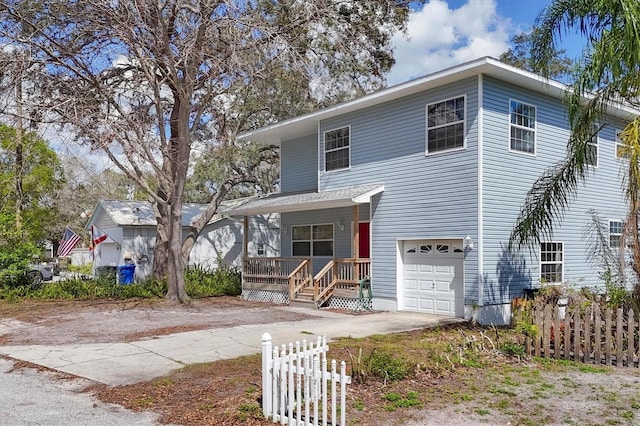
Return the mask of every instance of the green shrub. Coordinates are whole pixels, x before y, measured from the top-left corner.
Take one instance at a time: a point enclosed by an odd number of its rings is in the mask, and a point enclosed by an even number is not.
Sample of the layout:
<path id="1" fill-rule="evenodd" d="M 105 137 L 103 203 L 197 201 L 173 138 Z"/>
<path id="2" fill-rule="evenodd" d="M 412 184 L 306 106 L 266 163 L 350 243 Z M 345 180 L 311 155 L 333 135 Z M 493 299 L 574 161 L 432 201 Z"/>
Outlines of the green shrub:
<path id="1" fill-rule="evenodd" d="M 185 287 L 188 294 L 192 297 L 196 298 L 200 297 L 228 295 L 235 296 L 241 294 L 241 276 L 240 269 L 234 266 L 230 266 L 220 261 L 218 268 L 213 270 L 199 265 L 190 266 L 185 271 Z"/>
<path id="2" fill-rule="evenodd" d="M 148 279 L 143 282 L 124 285 L 117 285 L 114 274 L 106 272 L 95 279 L 68 279 L 47 283 L 39 289 L 30 289 L 27 282 L 19 281 L 15 279 L 9 283 L 0 282 L 0 299 L 15 300 L 27 298 L 50 299 L 79 299 L 83 300 L 111 298 L 115 299 L 138 298 L 160 298 L 165 296 L 167 292 L 167 282 L 163 280 Z M 194 298 L 228 295 L 239 295 L 241 291 L 240 271 L 237 267 L 222 266 L 215 270 L 208 270 L 199 266 L 185 269 L 185 285 L 187 293 Z"/>
<path id="3" fill-rule="evenodd" d="M 521 344 L 513 342 L 505 342 L 500 345 L 501 351 L 505 354 L 510 356 L 525 357 L 525 347 Z"/>
<path id="4" fill-rule="evenodd" d="M 403 380 L 408 374 L 408 369 L 404 361 L 387 352 L 374 352 L 371 363 L 372 373 L 377 376 L 386 380 L 393 381 Z"/>
<path id="5" fill-rule="evenodd" d="M 351 375 L 354 380 L 363 384 L 369 377 L 376 377 L 388 381 L 396 381 L 401 380 L 407 377 L 409 372 L 406 361 L 398 358 L 387 352 L 374 349 L 370 352 L 368 356 L 363 356 L 363 351 L 360 347 L 357 357 L 353 355 L 347 350 L 350 357 L 351 365 Z"/>
<path id="6" fill-rule="evenodd" d="M 69 265 L 67 269 L 70 273 L 71 272 L 88 276 L 91 276 L 93 271 L 93 267 L 91 263 L 87 264 L 81 265 Z"/>
<path id="7" fill-rule="evenodd" d="M 385 410 L 390 411 L 394 411 L 399 408 L 405 408 L 418 407 L 422 406 L 422 402 L 420 401 L 418 393 L 414 391 L 409 391 L 405 396 L 395 393 L 388 393 L 383 396 L 385 400 L 390 402 L 384 406 Z"/>

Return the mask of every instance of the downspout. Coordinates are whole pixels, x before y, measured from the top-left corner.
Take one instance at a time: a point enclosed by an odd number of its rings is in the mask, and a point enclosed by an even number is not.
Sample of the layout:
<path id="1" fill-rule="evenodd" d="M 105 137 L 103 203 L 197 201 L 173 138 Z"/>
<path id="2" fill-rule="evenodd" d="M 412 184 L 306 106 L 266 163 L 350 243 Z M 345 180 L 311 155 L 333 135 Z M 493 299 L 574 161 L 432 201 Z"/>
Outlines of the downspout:
<path id="1" fill-rule="evenodd" d="M 478 299 L 477 303 L 480 307 L 484 305 L 484 292 L 483 269 L 483 115 L 484 111 L 483 102 L 483 74 L 478 74 L 478 130 L 477 135 L 478 157 L 477 161 L 478 165 L 478 189 L 477 193 L 478 201 L 478 215 L 477 258 L 478 266 L 477 264 Z"/>

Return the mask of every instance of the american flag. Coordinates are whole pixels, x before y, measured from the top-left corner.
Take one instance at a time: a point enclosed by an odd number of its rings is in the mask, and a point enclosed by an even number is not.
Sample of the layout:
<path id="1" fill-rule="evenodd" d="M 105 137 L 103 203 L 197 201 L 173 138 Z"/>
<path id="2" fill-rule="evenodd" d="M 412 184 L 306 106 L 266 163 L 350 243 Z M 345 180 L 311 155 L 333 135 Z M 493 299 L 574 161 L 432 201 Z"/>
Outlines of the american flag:
<path id="1" fill-rule="evenodd" d="M 67 257 L 70 253 L 81 240 L 81 237 L 67 227 L 63 235 L 58 248 L 57 253 L 57 257 Z"/>

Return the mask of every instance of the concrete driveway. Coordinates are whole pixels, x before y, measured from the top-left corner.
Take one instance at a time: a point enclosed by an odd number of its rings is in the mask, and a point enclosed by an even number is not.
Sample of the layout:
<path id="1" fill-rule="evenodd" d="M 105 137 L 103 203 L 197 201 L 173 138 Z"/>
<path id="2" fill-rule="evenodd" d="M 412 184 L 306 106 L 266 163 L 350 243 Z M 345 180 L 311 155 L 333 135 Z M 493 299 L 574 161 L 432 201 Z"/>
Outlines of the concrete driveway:
<path id="1" fill-rule="evenodd" d="M 261 340 L 264 333 L 270 333 L 274 344 L 286 344 L 304 339 L 312 340 L 323 334 L 329 339 L 346 336 L 360 337 L 406 331 L 458 322 L 463 319 L 405 312 L 381 312 L 362 315 L 354 315 L 300 308 L 276 307 L 293 317 L 297 315 L 308 319 L 255 324 L 245 324 L 229 327 L 213 328 L 148 337 L 128 342 L 119 342 L 52 344 L 25 344 L 0 346 L 0 355 L 32 363 L 108 385 L 121 385 L 151 380 L 192 363 L 212 362 L 218 360 L 259 353 L 261 349 Z M 9 321 L 0 319 L 0 334 Z M 235 313 L 242 316 L 242 308 Z"/>

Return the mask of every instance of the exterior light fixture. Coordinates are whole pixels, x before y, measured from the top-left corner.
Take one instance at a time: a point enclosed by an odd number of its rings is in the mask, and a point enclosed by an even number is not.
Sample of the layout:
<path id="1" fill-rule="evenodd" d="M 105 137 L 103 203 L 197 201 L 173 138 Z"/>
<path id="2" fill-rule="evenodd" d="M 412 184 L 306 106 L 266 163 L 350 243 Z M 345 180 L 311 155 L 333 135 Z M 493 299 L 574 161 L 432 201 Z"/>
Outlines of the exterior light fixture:
<path id="1" fill-rule="evenodd" d="M 464 249 L 466 249 L 470 250 L 474 248 L 473 242 L 472 238 L 468 235 L 463 239 L 463 245 Z"/>

